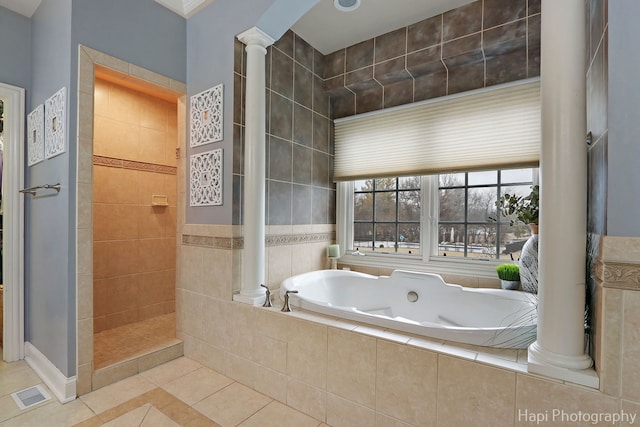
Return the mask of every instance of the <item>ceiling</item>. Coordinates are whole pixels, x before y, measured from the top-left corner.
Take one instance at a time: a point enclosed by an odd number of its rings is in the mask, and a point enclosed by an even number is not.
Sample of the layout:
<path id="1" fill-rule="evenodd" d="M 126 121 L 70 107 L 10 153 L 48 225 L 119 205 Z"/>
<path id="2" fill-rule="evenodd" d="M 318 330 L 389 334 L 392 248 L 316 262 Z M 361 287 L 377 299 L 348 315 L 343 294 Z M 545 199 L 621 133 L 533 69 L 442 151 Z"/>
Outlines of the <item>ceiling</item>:
<path id="1" fill-rule="evenodd" d="M 36 10 L 39 6 L 42 0 L 0 0 L 0 6 L 1 6 L 27 17 L 31 17 Z"/>
<path id="2" fill-rule="evenodd" d="M 315 48 L 325 55 L 337 50 L 409 25 L 458 7 L 473 1 L 472 0 L 363 0 L 357 10 L 346 12 L 339 11 L 334 7 L 333 0 L 320 0 L 318 4 L 292 26 L 292 30 Z"/>
<path id="3" fill-rule="evenodd" d="M 333 0 L 322 0 L 294 24 L 292 30 L 321 52 L 327 54 L 337 50 L 411 24 L 471 2 L 472 0 L 363 0 L 356 10 L 347 12 L 339 11 L 333 6 Z M 214 0 L 155 0 L 159 3 L 187 19 Z M 30 18 L 40 4 L 42 0 L 0 0 L 0 5 Z"/>

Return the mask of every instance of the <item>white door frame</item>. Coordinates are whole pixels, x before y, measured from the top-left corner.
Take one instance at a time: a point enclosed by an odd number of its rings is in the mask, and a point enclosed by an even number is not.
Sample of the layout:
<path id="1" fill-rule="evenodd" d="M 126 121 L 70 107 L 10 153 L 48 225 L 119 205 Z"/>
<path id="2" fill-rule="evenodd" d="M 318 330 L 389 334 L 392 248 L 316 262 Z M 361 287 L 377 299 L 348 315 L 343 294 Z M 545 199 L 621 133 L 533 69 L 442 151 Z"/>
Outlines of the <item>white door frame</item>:
<path id="1" fill-rule="evenodd" d="M 3 312 L 3 335 L 4 339 L 3 352 L 3 359 L 8 362 L 24 359 L 24 195 L 18 191 L 23 188 L 24 182 L 25 122 L 25 89 L 0 83 L 0 97 L 4 102 L 4 133 L 3 166 L 4 172 L 2 181 L 3 209 L 3 255 L 2 259 L 4 279 Z"/>

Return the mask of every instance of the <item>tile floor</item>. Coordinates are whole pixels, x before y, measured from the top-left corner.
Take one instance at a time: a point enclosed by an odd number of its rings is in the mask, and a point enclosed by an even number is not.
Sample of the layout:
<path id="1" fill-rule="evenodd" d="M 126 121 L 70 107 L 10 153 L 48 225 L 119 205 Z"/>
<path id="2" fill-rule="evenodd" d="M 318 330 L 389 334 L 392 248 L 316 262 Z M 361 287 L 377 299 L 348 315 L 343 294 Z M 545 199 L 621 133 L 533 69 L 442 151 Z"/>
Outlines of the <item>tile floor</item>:
<path id="1" fill-rule="evenodd" d="M 98 370 L 107 366 L 147 353 L 151 350 L 178 342 L 175 336 L 175 313 L 171 313 L 107 330 L 94 334 L 94 369 Z"/>
<path id="2" fill-rule="evenodd" d="M 92 427 L 97 426 L 120 427 L 138 426 L 153 427 L 187 426 L 296 427 L 328 427 L 327 425 L 245 386 L 186 357 L 182 357 L 83 396 L 62 406 L 55 398 L 22 411 L 17 406 L 9 394 L 42 382 L 24 361 L 10 363 L 0 362 L 0 426 Z"/>

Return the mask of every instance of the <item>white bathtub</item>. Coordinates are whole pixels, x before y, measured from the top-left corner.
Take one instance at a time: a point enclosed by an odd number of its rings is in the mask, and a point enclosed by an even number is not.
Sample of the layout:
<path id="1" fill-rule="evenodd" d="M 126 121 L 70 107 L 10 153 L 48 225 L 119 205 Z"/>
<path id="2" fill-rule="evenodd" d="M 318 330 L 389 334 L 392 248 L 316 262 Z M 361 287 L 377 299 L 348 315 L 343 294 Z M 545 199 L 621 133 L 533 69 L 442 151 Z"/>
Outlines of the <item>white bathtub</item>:
<path id="1" fill-rule="evenodd" d="M 440 275 L 397 270 L 388 277 L 379 277 L 345 270 L 320 270 L 294 276 L 282 281 L 281 296 L 288 290 L 297 290 L 298 294 L 290 294 L 290 304 L 307 310 L 442 340 L 475 345 L 505 348 L 525 348 L 536 339 L 537 296 L 529 293 L 509 290 L 464 288 L 458 285 L 446 284 Z"/>

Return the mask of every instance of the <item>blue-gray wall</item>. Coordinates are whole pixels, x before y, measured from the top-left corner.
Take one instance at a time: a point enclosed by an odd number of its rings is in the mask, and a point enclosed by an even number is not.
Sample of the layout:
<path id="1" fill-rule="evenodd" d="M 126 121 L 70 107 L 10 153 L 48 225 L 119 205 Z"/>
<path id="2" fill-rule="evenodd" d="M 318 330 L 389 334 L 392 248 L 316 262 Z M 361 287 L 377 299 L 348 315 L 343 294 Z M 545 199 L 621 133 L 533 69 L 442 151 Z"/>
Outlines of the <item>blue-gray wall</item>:
<path id="1" fill-rule="evenodd" d="M 78 61 L 75 52 L 79 43 L 179 81 L 186 82 L 186 20 L 152 0 L 73 0 L 73 22 L 72 43 L 74 63 Z"/>
<path id="2" fill-rule="evenodd" d="M 31 21 L 27 18 L 0 6 L 0 82 L 28 89 L 31 81 Z"/>
<path id="3" fill-rule="evenodd" d="M 69 200 L 75 185 L 68 177 L 71 166 L 68 152 L 25 169 L 26 186 L 61 183 L 62 189 L 59 194 L 50 196 L 26 197 L 25 292 L 25 339 L 30 342 L 50 360 L 65 376 L 74 376 L 76 367 L 75 334 L 75 279 L 69 273 L 76 251 L 69 251 L 72 235 L 69 224 Z M 27 96 L 31 106 L 37 106 L 63 87 L 70 88 L 71 52 L 70 44 L 71 34 L 71 0 L 44 0 L 32 18 L 32 78 L 31 91 Z M 70 120 L 67 114 L 66 126 L 68 132 Z M 72 99 L 67 91 L 68 102 Z"/>
<path id="4" fill-rule="evenodd" d="M 627 236 L 636 237 L 640 236 L 640 222 L 638 218 L 640 210 L 640 168 L 638 164 L 640 157 L 640 84 L 636 76 L 640 75 L 640 56 L 637 51 L 640 40 L 640 29 L 635 18 L 640 17 L 640 3 L 636 0 L 617 0 L 608 2 L 609 7 L 608 98 L 609 103 L 608 116 L 607 171 L 608 176 L 606 217 L 607 225 L 606 234 L 614 236 Z"/>

